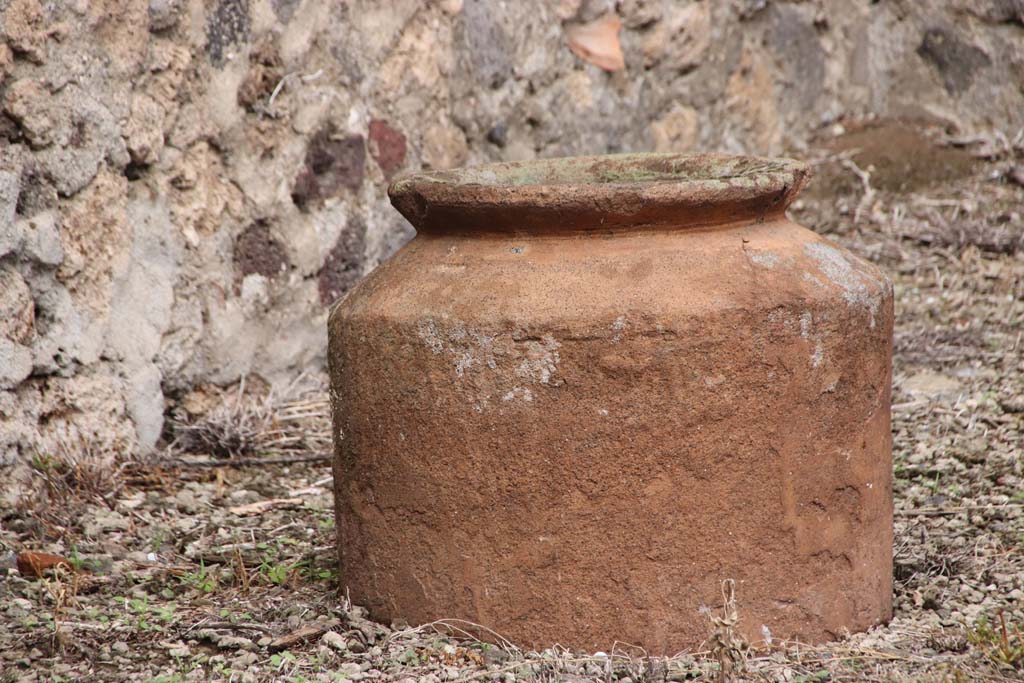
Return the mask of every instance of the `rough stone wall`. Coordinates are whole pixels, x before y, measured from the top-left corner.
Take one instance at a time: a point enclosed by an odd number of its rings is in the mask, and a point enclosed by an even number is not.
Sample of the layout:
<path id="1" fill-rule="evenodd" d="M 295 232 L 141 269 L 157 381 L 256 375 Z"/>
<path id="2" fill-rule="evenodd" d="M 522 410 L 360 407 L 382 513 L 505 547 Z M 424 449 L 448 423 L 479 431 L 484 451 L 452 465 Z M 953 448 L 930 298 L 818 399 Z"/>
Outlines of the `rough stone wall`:
<path id="1" fill-rule="evenodd" d="M 168 403 L 199 382 L 229 383 L 250 372 L 275 382 L 324 365 L 326 306 L 411 236 L 411 230 L 387 204 L 386 182 L 398 172 L 496 160 L 621 151 L 710 149 L 797 155 L 824 124 L 868 116 L 924 118 L 966 133 L 996 129 L 1011 137 L 1024 126 L 1024 7 L 1020 0 L 884 0 L 880 2 L 629 0 L 0 0 L 0 465 L 67 446 L 107 452 L 145 452 L 158 444 Z M 583 61 L 566 47 L 565 26 L 593 20 L 611 12 L 620 17 L 625 69 L 610 74 Z"/>

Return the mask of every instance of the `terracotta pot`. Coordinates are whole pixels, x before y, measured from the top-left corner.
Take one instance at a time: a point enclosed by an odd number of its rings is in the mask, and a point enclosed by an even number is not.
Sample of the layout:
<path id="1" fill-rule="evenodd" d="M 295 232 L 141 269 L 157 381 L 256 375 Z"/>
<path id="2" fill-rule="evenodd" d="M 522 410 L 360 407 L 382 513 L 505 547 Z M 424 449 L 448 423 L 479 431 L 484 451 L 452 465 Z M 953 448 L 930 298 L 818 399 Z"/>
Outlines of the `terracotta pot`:
<path id="1" fill-rule="evenodd" d="M 784 210 L 809 177 L 805 166 L 795 161 L 714 155 L 629 155 L 502 164 L 412 176 L 390 187 L 392 202 L 418 229 L 417 237 L 357 286 L 330 314 L 330 355 L 336 435 L 335 486 L 342 585 L 378 619 L 421 623 L 441 618 L 461 618 L 487 626 L 523 646 L 607 649 L 617 640 L 665 655 L 699 644 L 710 634 L 704 608 L 721 607 L 721 581 L 735 579 L 741 632 L 758 642 L 767 630 L 775 637 L 819 641 L 885 621 L 891 614 L 892 523 L 890 413 L 892 288 L 880 270 L 786 218 Z"/>

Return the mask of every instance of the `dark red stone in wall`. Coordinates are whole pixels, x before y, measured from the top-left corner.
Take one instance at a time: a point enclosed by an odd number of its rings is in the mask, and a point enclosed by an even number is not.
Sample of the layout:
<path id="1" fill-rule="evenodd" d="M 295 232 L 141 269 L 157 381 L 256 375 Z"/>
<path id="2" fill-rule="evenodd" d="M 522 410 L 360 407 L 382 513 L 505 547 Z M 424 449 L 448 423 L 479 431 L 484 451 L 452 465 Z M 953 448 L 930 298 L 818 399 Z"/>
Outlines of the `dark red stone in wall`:
<path id="1" fill-rule="evenodd" d="M 327 127 L 314 135 L 310 140 L 304 163 L 296 177 L 291 198 L 300 209 L 307 210 L 322 207 L 326 199 L 340 195 L 343 190 L 358 191 L 362 184 L 364 175 L 366 150 L 364 138 L 359 135 L 340 136 Z"/>
<path id="2" fill-rule="evenodd" d="M 271 279 L 285 271 L 290 264 L 284 245 L 271 234 L 267 225 L 260 223 L 256 223 L 248 228 L 237 237 L 234 247 L 234 260 L 236 272 L 240 279 L 250 274 L 256 273 Z"/>
<path id="3" fill-rule="evenodd" d="M 407 144 L 404 134 L 383 120 L 375 119 L 370 122 L 368 135 L 371 154 L 377 162 L 385 176 L 388 180 L 404 165 L 407 149 Z"/>
<path id="4" fill-rule="evenodd" d="M 346 292 L 359 280 L 362 274 L 362 266 L 365 259 L 365 225 L 360 219 L 351 219 L 348 223 L 328 255 L 319 273 L 318 284 L 321 303 L 326 306 L 330 304 Z"/>

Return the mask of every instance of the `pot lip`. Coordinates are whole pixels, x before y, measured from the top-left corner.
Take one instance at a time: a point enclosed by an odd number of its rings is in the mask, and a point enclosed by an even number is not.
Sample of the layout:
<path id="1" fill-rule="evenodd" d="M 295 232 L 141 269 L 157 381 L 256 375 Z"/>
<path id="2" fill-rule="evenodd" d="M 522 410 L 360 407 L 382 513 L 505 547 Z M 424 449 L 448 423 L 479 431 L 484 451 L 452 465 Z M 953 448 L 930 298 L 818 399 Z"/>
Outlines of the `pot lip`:
<path id="1" fill-rule="evenodd" d="M 447 222 L 459 211 L 474 213 L 479 221 L 486 213 L 493 217 L 508 209 L 564 217 L 575 213 L 598 215 L 616 225 L 628 225 L 632 217 L 645 216 L 648 223 L 652 212 L 684 222 L 699 222 L 700 215 L 711 213 L 715 215 L 781 213 L 811 177 L 808 164 L 792 159 L 714 153 L 631 153 L 504 162 L 412 174 L 396 179 L 387 190 L 392 202 L 416 227 L 429 227 L 444 215 Z"/>

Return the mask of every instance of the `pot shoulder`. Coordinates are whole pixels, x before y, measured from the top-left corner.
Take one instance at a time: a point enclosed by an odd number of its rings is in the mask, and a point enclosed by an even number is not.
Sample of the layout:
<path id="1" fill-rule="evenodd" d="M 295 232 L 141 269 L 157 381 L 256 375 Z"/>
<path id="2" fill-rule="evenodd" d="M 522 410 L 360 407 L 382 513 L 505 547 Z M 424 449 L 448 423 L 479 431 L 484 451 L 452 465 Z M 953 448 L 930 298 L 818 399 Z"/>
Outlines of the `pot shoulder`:
<path id="1" fill-rule="evenodd" d="M 426 319 L 471 321 L 477 326 L 561 328 L 600 325 L 625 317 L 666 320 L 799 306 L 811 308 L 829 307 L 866 317 L 872 327 L 891 305 L 892 285 L 876 266 L 789 220 L 768 223 L 694 230 L 568 235 L 418 236 L 349 293 L 331 312 L 331 328 L 369 320 L 416 324 Z"/>

